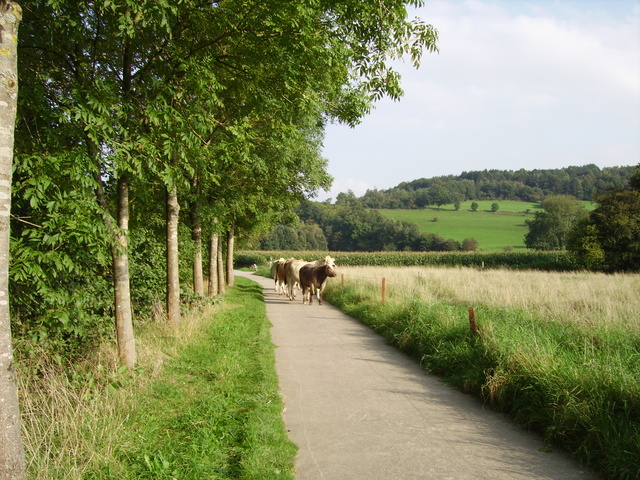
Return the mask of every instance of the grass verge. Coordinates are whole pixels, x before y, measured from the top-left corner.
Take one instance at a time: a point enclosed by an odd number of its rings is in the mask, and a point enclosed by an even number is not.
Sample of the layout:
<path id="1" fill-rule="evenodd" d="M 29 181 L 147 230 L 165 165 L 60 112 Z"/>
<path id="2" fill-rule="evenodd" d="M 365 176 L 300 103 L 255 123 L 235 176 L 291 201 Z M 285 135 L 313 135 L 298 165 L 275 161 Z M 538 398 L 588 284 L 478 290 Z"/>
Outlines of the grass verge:
<path id="1" fill-rule="evenodd" d="M 481 396 L 498 410 L 509 413 L 525 428 L 543 432 L 550 445 L 557 445 L 569 451 L 584 464 L 604 474 L 606 478 L 625 480 L 640 478 L 640 385 L 637 380 L 640 372 L 640 334 L 625 327 L 608 326 L 602 329 L 555 321 L 516 306 L 479 305 L 476 311 L 481 327 L 481 337 L 471 335 L 466 305 L 437 295 L 423 299 L 415 291 L 412 299 L 398 295 L 398 301 L 393 301 L 395 292 L 390 292 L 384 305 L 380 300 L 379 285 L 363 288 L 364 279 L 341 286 L 339 282 L 329 283 L 324 295 L 326 299 L 350 315 L 361 320 L 423 363 L 426 369 L 465 391 Z"/>
<path id="2" fill-rule="evenodd" d="M 260 287 L 249 280 L 237 278 L 235 287 L 231 288 L 220 304 L 208 308 L 206 312 L 184 319 L 179 331 L 168 330 L 165 326 L 154 325 L 139 333 L 137 341 L 141 368 L 133 373 L 102 366 L 113 362 L 111 351 L 91 361 L 92 366 L 61 369 L 53 365 L 43 378 L 21 378 L 25 439 L 29 459 L 28 472 L 31 479 L 256 479 L 294 479 L 293 464 L 296 448 L 287 437 L 281 417 L 282 404 L 280 399 L 268 321 Z"/>

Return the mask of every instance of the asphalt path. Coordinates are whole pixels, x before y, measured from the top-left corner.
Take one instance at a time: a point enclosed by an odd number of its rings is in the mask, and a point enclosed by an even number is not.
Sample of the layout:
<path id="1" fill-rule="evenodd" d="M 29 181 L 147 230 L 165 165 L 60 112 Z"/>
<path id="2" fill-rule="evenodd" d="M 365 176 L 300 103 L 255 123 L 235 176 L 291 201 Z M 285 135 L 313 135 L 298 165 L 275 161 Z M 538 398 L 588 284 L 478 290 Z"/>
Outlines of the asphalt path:
<path id="1" fill-rule="evenodd" d="M 300 447 L 295 463 L 298 480 L 389 480 L 393 479 L 450 480 L 518 480 L 522 479 L 583 480 L 599 478 L 562 453 L 548 450 L 539 435 L 522 430 L 509 419 L 483 405 L 481 401 L 448 387 L 435 377 L 426 374 L 416 362 L 403 354 L 370 329 L 329 304 L 302 305 L 301 295 L 293 302 L 275 292 L 273 280 L 237 270 L 236 275 L 250 278 L 263 286 L 267 312 L 272 325 L 271 336 L 276 348 L 276 366 L 285 407 L 283 416 L 290 438 Z"/>

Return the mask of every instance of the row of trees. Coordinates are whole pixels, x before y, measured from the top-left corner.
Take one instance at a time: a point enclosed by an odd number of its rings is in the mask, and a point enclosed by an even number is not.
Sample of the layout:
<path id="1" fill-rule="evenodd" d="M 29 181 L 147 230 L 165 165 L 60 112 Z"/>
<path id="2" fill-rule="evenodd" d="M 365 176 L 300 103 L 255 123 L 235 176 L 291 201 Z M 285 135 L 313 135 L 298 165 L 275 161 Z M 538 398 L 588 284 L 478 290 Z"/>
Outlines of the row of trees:
<path id="1" fill-rule="evenodd" d="M 452 175 L 440 177 L 418 179 L 410 182 L 404 182 L 388 190 L 369 190 L 359 200 L 365 208 L 406 209 L 421 208 L 432 205 L 439 206 L 457 203 L 468 200 L 516 200 L 532 202 L 538 202 L 551 195 L 562 195 L 571 196 L 581 200 L 590 200 L 597 193 L 611 187 L 622 187 L 626 185 L 634 167 L 609 167 L 601 169 L 593 164 L 582 167 L 569 167 L 560 169 L 540 170 L 522 170 L 514 171 L 492 170 L 465 172 L 457 176 Z M 336 198 L 336 204 L 342 199 Z"/>
<path id="2" fill-rule="evenodd" d="M 18 43 L 21 86 L 16 126 L 11 227 L 11 327 L 34 348 L 48 349 L 56 344 L 64 354 L 83 345 L 78 341 L 110 330 L 114 318 L 121 363 L 132 368 L 136 362 L 132 314 L 164 296 L 168 323 L 180 322 L 180 272 L 185 270 L 185 251 L 189 252 L 195 293 L 203 295 L 203 241 L 208 240 L 210 251 L 210 295 L 224 243 L 230 269 L 235 237 L 268 228 L 303 197 L 332 182 L 320 153 L 325 123 L 332 120 L 355 126 L 379 97 L 400 98 L 399 76 L 389 65 L 390 59 L 405 55 L 418 67 L 423 51 L 436 49 L 436 30 L 418 19 L 408 21 L 406 7 L 420 0 L 289 2 L 270 0 L 93 0 L 34 0 L 24 4 L 20 36 L 3 22 L 2 41 Z M 19 444 L 19 435 L 0 441 L 0 477 L 21 478 L 19 466 L 6 456 L 7 446 Z M 2 317 L 2 360 L 12 344 L 3 341 L 9 330 L 8 311 Z M 19 11 L 16 1 L 0 0 L 3 14 Z M 6 422 L 4 395 L 1 403 L 2 433 L 17 431 Z M 13 384 L 3 367 L 2 386 Z M 2 177 L 2 188 L 8 191 L 11 183 Z M 12 122 L 1 130 L 14 131 Z"/>
<path id="3" fill-rule="evenodd" d="M 389 57 L 409 53 L 417 65 L 423 47 L 435 48 L 435 32 L 427 24 L 406 21 L 405 1 L 389 1 L 380 8 L 349 1 L 332 4 L 292 5 L 274 1 L 233 1 L 217 2 L 158 0 L 151 1 L 103 0 L 97 2 L 42 0 L 26 5 L 19 46 L 21 75 L 20 114 L 17 125 L 14 185 L 12 275 L 17 287 L 12 304 L 19 318 L 30 325 L 50 312 L 65 324 L 68 303 L 82 302 L 75 292 L 113 280 L 117 331 L 131 328 L 131 246 L 141 239 L 167 241 L 167 321 L 179 323 L 178 242 L 180 227 L 191 230 L 195 251 L 196 290 L 201 293 L 202 238 L 227 235 L 230 249 L 235 235 L 265 228 L 302 197 L 331 183 L 320 153 L 324 124 L 330 119 L 353 125 L 368 111 L 371 102 L 384 95 L 396 98 L 401 94 L 398 76 L 385 64 Z M 135 360 L 129 333 L 119 336 L 122 359 L 131 367 Z M 78 315 L 87 308 L 79 304 Z"/>

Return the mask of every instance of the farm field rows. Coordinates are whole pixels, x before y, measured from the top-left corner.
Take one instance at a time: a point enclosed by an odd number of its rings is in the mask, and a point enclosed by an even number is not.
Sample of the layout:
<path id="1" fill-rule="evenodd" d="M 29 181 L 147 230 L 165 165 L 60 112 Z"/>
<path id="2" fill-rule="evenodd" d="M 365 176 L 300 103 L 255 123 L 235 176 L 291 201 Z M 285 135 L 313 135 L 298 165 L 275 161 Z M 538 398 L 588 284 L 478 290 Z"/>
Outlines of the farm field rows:
<path id="1" fill-rule="evenodd" d="M 465 238 L 475 238 L 478 242 L 478 251 L 526 250 L 524 243 L 524 237 L 528 231 L 525 220 L 534 218 L 535 212 L 542 211 L 540 204 L 533 202 L 503 201 L 478 201 L 478 209 L 475 213 L 471 211 L 471 201 L 461 203 L 460 210 L 456 211 L 452 205 L 445 205 L 440 208 L 430 207 L 422 209 L 400 210 L 379 209 L 380 213 L 389 218 L 417 224 L 421 232 L 437 234 L 444 238 L 451 238 L 462 243 Z M 492 203 L 498 203 L 499 208 L 498 212 L 491 212 Z M 592 209 L 594 205 L 590 202 L 582 202 L 587 209 Z"/>
<path id="2" fill-rule="evenodd" d="M 340 267 L 338 279 L 329 282 L 324 297 L 346 313 L 363 321 L 408 353 L 420 360 L 426 369 L 465 391 L 478 395 L 499 410 L 510 414 L 524 427 L 543 432 L 551 448 L 558 446 L 568 450 L 584 463 L 612 479 L 640 478 L 640 385 L 637 381 L 640 366 L 640 274 L 609 275 L 580 272 L 571 273 L 426 267 Z M 474 308 L 481 335 L 473 335 L 470 330 L 468 307 Z M 381 278 L 385 278 L 385 302 L 381 302 Z"/>

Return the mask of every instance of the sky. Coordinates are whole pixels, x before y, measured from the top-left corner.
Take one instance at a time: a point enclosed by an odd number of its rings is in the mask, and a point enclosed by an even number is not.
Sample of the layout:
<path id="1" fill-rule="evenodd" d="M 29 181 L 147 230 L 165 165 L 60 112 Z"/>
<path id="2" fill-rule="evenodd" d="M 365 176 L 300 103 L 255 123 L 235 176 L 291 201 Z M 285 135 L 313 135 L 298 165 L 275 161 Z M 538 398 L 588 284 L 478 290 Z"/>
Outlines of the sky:
<path id="1" fill-rule="evenodd" d="M 323 201 L 350 190 L 359 197 L 369 189 L 384 190 L 412 180 L 486 169 L 515 170 L 551 169 L 592 164 L 600 167 L 637 165 L 640 161 L 640 0 L 427 0 L 424 6 L 410 11 L 410 18 L 420 17 L 439 31 L 439 53 L 424 53 L 420 68 L 415 70 L 408 61 L 394 63 L 402 76 L 403 98 L 398 102 L 385 99 L 355 128 L 331 123 L 326 130 L 323 155 L 328 161 L 328 172 L 335 178 L 330 192 L 320 191 L 314 200 Z"/>

